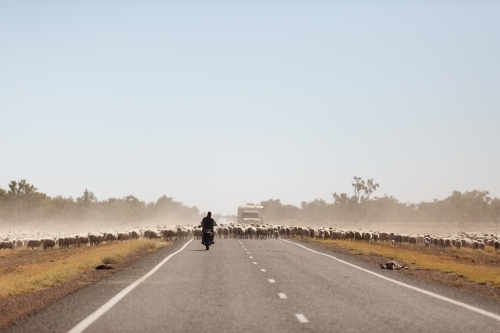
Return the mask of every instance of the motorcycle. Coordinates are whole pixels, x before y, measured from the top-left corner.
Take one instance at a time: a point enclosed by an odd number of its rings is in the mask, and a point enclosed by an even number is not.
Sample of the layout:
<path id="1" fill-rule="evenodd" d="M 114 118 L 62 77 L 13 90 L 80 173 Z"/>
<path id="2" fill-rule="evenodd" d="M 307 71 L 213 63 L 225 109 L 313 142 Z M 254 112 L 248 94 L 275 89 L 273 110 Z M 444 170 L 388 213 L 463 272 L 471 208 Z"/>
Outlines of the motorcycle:
<path id="1" fill-rule="evenodd" d="M 212 231 L 209 229 L 205 229 L 203 230 L 202 239 L 203 243 L 206 247 L 206 250 L 209 250 L 209 248 L 212 242 L 211 240 L 212 238 Z"/>

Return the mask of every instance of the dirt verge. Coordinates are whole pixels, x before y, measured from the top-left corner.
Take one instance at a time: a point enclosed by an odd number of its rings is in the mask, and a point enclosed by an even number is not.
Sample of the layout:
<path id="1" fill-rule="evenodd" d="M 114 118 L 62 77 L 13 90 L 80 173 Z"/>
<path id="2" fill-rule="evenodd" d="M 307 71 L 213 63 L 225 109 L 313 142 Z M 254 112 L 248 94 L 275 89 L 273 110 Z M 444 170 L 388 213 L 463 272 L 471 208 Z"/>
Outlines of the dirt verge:
<path id="1" fill-rule="evenodd" d="M 27 294 L 10 296 L 0 300 L 0 330 L 5 328 L 14 322 L 26 316 L 34 314 L 42 310 L 67 295 L 73 293 L 82 288 L 106 278 L 115 273 L 123 269 L 151 252 L 145 247 L 141 247 L 140 249 L 124 257 L 122 261 L 118 264 L 112 265 L 114 269 L 93 270 L 85 272 L 75 279 L 58 284 L 54 287 Z"/>

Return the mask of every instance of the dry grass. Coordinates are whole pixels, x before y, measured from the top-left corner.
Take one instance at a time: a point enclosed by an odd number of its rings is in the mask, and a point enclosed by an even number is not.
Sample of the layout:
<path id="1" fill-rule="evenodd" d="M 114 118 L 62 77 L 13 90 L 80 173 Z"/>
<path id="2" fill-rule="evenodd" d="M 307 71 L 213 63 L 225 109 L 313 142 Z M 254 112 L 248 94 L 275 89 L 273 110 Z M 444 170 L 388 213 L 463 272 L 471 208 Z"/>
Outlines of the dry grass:
<path id="1" fill-rule="evenodd" d="M 421 246 L 410 246 L 406 244 L 400 245 L 394 245 L 383 243 L 371 243 L 355 241 L 333 240 L 316 240 L 313 242 L 324 243 L 332 243 L 336 245 L 350 250 L 351 252 L 366 255 L 380 256 L 403 262 L 412 267 L 425 270 L 431 270 L 449 273 L 454 273 L 468 281 L 500 287 L 500 252 L 495 252 L 494 248 L 488 247 L 483 251 L 464 248 L 459 250 L 451 248 L 437 248 L 435 247 L 428 249 Z"/>
<path id="2" fill-rule="evenodd" d="M 116 264 L 121 262 L 124 257 L 145 247 L 151 252 L 167 245 L 166 243 L 152 240 L 137 240 L 139 241 L 118 242 L 91 247 L 64 249 L 57 249 L 49 251 L 34 251 L 25 249 L 12 251 L 1 251 L 0 256 L 0 299 L 13 295 L 29 293 L 50 287 L 62 282 L 68 281 L 78 277 L 83 272 L 94 269 L 101 264 Z"/>

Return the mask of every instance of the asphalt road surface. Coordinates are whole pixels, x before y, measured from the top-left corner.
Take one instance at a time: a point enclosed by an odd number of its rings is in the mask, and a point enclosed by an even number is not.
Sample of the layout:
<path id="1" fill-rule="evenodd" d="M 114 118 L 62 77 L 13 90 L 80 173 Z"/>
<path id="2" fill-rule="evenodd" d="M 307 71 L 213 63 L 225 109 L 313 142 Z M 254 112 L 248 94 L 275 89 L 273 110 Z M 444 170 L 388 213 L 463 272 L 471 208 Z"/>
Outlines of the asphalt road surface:
<path id="1" fill-rule="evenodd" d="M 149 255 L 117 274 L 68 296 L 38 314 L 20 321 L 6 332 L 205 332 L 333 332 L 500 332 L 500 302 L 414 279 L 392 271 L 381 270 L 353 257 L 337 254 L 309 245 L 300 246 L 296 243 L 282 240 L 251 240 L 221 239 L 207 252 L 198 240 L 183 241 Z"/>

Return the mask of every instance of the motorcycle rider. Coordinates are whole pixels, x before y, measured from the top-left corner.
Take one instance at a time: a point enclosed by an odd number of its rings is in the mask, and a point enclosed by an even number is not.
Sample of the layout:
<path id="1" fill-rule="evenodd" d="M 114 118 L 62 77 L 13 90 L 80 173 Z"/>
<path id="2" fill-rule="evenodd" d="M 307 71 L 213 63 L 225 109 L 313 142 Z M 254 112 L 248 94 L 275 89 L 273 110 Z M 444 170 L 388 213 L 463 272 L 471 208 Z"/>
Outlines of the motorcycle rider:
<path id="1" fill-rule="evenodd" d="M 212 233 L 211 234 L 210 238 L 211 242 L 211 244 L 215 244 L 214 241 L 214 226 L 217 226 L 217 224 L 215 220 L 211 217 L 211 213 L 210 210 L 207 214 L 207 216 L 203 218 L 201 222 L 199 227 L 202 227 L 202 236 L 205 229 L 210 229 Z M 203 241 L 203 235 L 202 238 L 202 244 L 204 244 Z"/>

